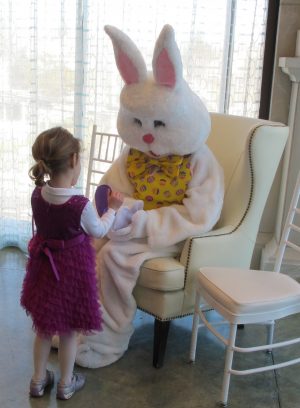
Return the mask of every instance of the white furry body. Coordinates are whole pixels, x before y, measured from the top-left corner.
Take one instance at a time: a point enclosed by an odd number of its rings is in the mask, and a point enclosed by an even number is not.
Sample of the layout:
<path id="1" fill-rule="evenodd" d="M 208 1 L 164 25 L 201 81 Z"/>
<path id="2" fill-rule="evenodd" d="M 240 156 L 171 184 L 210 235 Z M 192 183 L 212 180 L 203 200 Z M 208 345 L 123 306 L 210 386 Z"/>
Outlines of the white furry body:
<path id="1" fill-rule="evenodd" d="M 199 97 L 192 91 L 182 76 L 182 64 L 179 50 L 175 41 L 173 29 L 165 25 L 156 43 L 153 56 L 153 75 L 148 73 L 143 58 L 134 43 L 124 33 L 113 27 L 106 27 L 106 31 L 112 40 L 118 68 L 126 84 L 121 93 L 117 127 L 120 137 L 128 145 L 101 180 L 101 184 L 109 184 L 113 190 L 125 193 L 126 199 L 116 218 L 130 215 L 129 222 L 122 227 L 115 227 L 109 234 L 110 240 L 103 246 L 98 244 L 97 261 L 97 271 L 101 288 L 101 298 L 104 322 L 102 332 L 88 337 L 84 337 L 78 349 L 76 361 L 80 365 L 90 367 L 99 367 L 107 365 L 119 359 L 127 349 L 130 337 L 133 331 L 132 321 L 136 310 L 136 304 L 132 292 L 138 278 L 141 265 L 147 259 L 163 256 L 171 256 L 177 254 L 186 238 L 204 233 L 212 229 L 218 220 L 221 212 L 223 201 L 223 173 L 214 156 L 205 143 L 210 131 L 210 116 Z M 132 198 L 134 191 L 127 175 L 126 164 L 129 146 L 153 158 L 169 155 L 191 155 L 191 165 L 192 177 L 188 184 L 182 204 L 171 205 L 146 211 L 142 210 L 143 204 Z"/>

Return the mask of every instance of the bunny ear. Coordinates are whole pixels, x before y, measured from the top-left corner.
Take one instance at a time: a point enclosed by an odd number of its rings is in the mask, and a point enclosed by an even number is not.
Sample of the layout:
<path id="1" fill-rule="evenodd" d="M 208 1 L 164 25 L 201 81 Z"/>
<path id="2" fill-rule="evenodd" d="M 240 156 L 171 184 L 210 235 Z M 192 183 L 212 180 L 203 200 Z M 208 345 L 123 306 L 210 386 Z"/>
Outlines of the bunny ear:
<path id="1" fill-rule="evenodd" d="M 122 77 L 126 84 L 131 84 L 141 82 L 145 80 L 147 76 L 147 71 L 145 63 L 143 58 L 140 52 L 136 46 L 130 38 L 124 33 L 120 30 L 115 27 L 106 25 L 104 28 L 105 32 L 108 34 L 112 41 L 114 50 L 115 58 L 117 66 Z"/>
<path id="2" fill-rule="evenodd" d="M 169 25 L 165 25 L 162 30 L 158 39 L 157 39 L 154 51 L 152 64 L 154 77 L 157 83 L 165 86 L 174 87 L 182 77 L 182 64 L 180 52 L 175 40 L 175 36 L 173 28 Z"/>

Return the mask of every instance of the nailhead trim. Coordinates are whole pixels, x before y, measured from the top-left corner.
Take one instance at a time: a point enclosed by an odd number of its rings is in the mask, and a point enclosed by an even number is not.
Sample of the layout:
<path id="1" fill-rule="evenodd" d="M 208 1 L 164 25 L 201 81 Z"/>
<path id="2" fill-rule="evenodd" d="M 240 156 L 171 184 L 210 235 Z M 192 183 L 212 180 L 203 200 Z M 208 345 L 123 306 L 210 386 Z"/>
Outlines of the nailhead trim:
<path id="1" fill-rule="evenodd" d="M 175 319 L 184 317 L 191 316 L 195 313 L 194 312 L 186 313 L 187 314 L 177 315 L 172 317 L 166 318 L 162 318 L 147 310 L 143 308 L 138 306 L 137 309 L 150 315 L 154 317 L 158 320 L 163 321 L 170 321 Z M 204 311 L 209 311 L 214 310 L 211 308 L 209 308 Z"/>
<path id="2" fill-rule="evenodd" d="M 206 236 L 206 238 L 211 238 L 217 236 L 230 235 L 236 231 L 240 227 L 244 220 L 248 212 L 252 202 L 253 197 L 254 185 L 254 171 L 253 166 L 252 149 L 251 151 L 252 146 L 253 138 L 258 128 L 264 126 L 264 124 L 259 124 L 252 129 L 249 139 L 248 148 L 248 153 L 250 172 L 251 183 L 250 186 L 250 191 L 248 203 L 246 209 L 239 222 L 230 232 L 212 236 Z M 193 241 L 195 239 L 201 238 L 205 238 L 205 236 L 195 236 L 191 238 L 190 237 L 190 241 L 188 250 L 187 261 L 184 273 L 185 273 L 184 284 L 184 288 L 186 283 L 187 277 L 187 273 L 189 266 Z M 152 316 L 161 321 L 169 321 L 174 319 L 188 316 L 193 315 L 193 312 L 175 316 L 168 318 L 162 318 L 150 312 L 149 311 L 138 306 L 138 309 Z M 213 309 L 207 309 L 208 311 Z"/>
<path id="3" fill-rule="evenodd" d="M 259 124 L 252 129 L 251 132 L 248 145 L 248 154 L 250 171 L 251 181 L 249 198 L 247 206 L 245 211 L 241 219 L 237 225 L 230 232 L 212 236 L 206 236 L 206 238 L 211 238 L 217 236 L 231 235 L 233 233 L 240 227 L 244 220 L 249 210 L 250 206 L 252 202 L 254 187 L 254 172 L 253 167 L 252 150 L 251 150 L 253 138 L 258 128 L 259 128 L 265 125 Z M 205 238 L 205 236 L 195 236 L 190 239 L 189 247 L 188 250 L 187 261 L 184 273 L 185 273 L 184 284 L 184 288 L 186 283 L 187 277 L 187 273 L 189 266 L 193 241 L 195 239 L 201 238 Z"/>

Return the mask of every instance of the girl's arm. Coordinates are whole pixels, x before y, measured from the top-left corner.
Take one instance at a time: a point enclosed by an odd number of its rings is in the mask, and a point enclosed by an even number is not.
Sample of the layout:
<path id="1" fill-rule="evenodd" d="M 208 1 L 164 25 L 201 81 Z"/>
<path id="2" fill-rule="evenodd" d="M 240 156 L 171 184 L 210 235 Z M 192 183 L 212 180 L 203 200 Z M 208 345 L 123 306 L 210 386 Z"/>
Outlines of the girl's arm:
<path id="1" fill-rule="evenodd" d="M 87 234 L 95 238 L 101 238 L 107 234 L 113 223 L 115 218 L 115 210 L 110 207 L 107 211 L 100 219 L 94 207 L 90 201 L 86 205 L 82 213 L 81 218 L 81 226 L 85 232 Z"/>

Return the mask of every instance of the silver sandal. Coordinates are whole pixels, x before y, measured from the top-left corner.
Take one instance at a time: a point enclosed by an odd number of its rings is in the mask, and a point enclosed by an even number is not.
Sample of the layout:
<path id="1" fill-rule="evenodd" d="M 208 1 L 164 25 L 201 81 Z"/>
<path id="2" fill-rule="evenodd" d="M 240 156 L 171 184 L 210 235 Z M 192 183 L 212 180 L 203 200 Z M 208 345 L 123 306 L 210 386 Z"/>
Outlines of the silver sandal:
<path id="1" fill-rule="evenodd" d="M 71 384 L 67 385 L 63 385 L 59 382 L 57 386 L 57 398 L 62 400 L 66 400 L 71 398 L 75 392 L 79 390 L 84 386 L 85 382 L 85 377 L 83 374 L 79 373 L 74 373 L 72 377 Z"/>
<path id="2" fill-rule="evenodd" d="M 49 386 L 52 386 L 54 382 L 54 374 L 51 370 L 46 370 L 46 375 L 44 380 L 38 381 L 31 380 L 30 385 L 30 389 L 29 393 L 31 397 L 42 397 L 44 394 L 45 388 Z"/>

